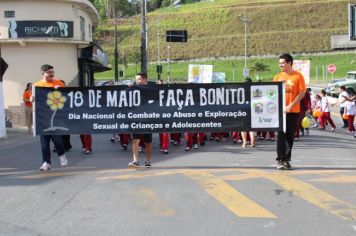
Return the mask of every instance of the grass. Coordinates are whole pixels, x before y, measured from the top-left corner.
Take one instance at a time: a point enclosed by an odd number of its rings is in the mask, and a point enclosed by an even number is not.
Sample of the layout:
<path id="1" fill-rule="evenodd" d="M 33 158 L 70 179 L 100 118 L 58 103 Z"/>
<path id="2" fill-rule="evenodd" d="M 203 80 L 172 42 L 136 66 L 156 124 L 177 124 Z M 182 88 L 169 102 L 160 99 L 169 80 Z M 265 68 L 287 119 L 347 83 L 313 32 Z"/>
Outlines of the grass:
<path id="1" fill-rule="evenodd" d="M 164 9 L 150 13 L 148 17 L 149 31 L 148 53 L 149 61 L 157 60 L 157 39 L 158 25 L 162 35 L 168 29 L 188 30 L 188 43 L 172 43 L 171 58 L 177 60 L 239 56 L 244 55 L 244 25 L 240 20 L 240 16 L 246 11 L 249 21 L 247 25 L 248 55 L 276 55 L 285 51 L 293 53 L 318 52 L 326 52 L 331 51 L 330 35 L 334 34 L 347 33 L 347 7 L 348 1 L 342 0 L 313 1 L 305 0 L 286 1 L 276 0 L 262 0 L 258 1 L 244 0 L 216 0 L 212 2 L 203 2 L 185 5 L 178 9 Z M 127 18 L 119 21 L 119 50 L 127 55 L 126 60 L 133 61 L 133 54 L 140 49 L 140 17 Z M 96 34 L 99 42 L 110 55 L 113 63 L 114 42 L 113 38 L 114 26 L 111 19 L 100 25 Z M 167 58 L 167 44 L 164 37 L 160 37 L 161 58 Z"/>
<path id="2" fill-rule="evenodd" d="M 327 65 L 332 64 L 336 64 L 336 71 L 333 76 L 335 79 L 345 77 L 347 71 L 356 70 L 356 55 L 354 51 L 353 53 L 348 53 L 325 55 L 317 55 L 295 56 L 295 60 L 311 60 L 311 67 L 310 74 L 312 83 L 325 83 L 331 79 L 331 74 L 326 72 Z M 227 82 L 236 82 L 243 81 L 242 71 L 244 66 L 244 59 L 228 60 L 217 60 L 209 60 L 189 62 L 172 62 L 170 66 L 171 82 L 178 81 L 187 81 L 188 73 L 188 64 L 206 64 L 213 65 L 213 72 L 225 72 L 226 74 Z M 270 70 L 259 74 L 259 76 L 263 78 L 263 81 L 270 81 L 279 70 L 278 63 L 278 56 L 268 58 L 249 58 L 246 66 L 251 67 L 255 62 L 259 62 L 269 66 Z M 95 74 L 95 78 L 98 80 L 113 80 L 114 76 L 114 70 Z M 126 68 L 125 73 L 128 79 L 133 79 L 136 71 L 136 65 L 130 65 Z M 157 75 L 155 71 L 156 64 L 149 64 L 148 73 L 150 80 L 156 80 Z M 164 80 L 167 80 L 167 63 L 162 63 L 164 72 L 162 76 Z M 235 77 L 235 80 L 233 76 L 233 64 L 236 64 Z M 323 80 L 322 78 L 323 73 L 322 71 L 322 67 L 324 67 L 325 75 Z M 140 65 L 137 65 L 137 71 L 139 71 Z M 250 76 L 255 79 L 256 74 Z"/>
<path id="3" fill-rule="evenodd" d="M 212 2 L 201 2 L 182 6 L 178 9 L 173 8 L 163 9 L 150 13 L 148 17 L 149 31 L 148 54 L 148 61 L 153 63 L 149 65 L 148 72 L 151 81 L 157 77 L 155 70 L 156 66 L 158 46 L 157 39 L 158 25 L 162 35 L 168 29 L 188 30 L 188 43 L 170 43 L 170 58 L 176 61 L 171 63 L 171 76 L 172 80 L 186 81 L 189 64 L 213 64 L 215 72 L 226 72 L 227 82 L 242 81 L 243 59 L 224 60 L 220 58 L 242 58 L 244 54 L 244 24 L 240 21 L 240 17 L 246 11 L 249 21 L 247 25 L 247 38 L 248 68 L 256 62 L 261 62 L 269 66 L 270 71 L 259 74 L 265 82 L 271 80 L 279 70 L 277 62 L 279 53 L 288 52 L 295 54 L 325 52 L 332 52 L 330 38 L 332 34 L 348 33 L 347 6 L 350 1 L 340 0 L 216 0 Z M 348 70 L 356 70 L 356 56 L 352 53 L 334 55 L 298 56 L 294 59 L 311 59 L 311 79 L 313 83 L 330 80 L 332 76 L 326 73 L 327 77 L 322 80 L 322 67 L 332 63 L 338 67 L 333 78 L 343 78 Z M 119 20 L 119 47 L 120 55 L 124 51 L 126 61 L 137 61 L 139 56 L 140 40 L 140 18 L 136 16 Z M 111 19 L 99 25 L 97 38 L 104 49 L 111 57 L 113 63 L 114 42 L 113 38 L 114 26 Z M 164 37 L 160 37 L 160 60 L 166 59 L 168 54 L 167 45 Z M 125 72 L 126 76 L 133 78 L 135 73 L 141 67 L 130 64 Z M 95 74 L 97 79 L 113 79 L 114 71 Z M 163 78 L 167 78 L 167 64 L 163 62 Z M 236 64 L 235 81 L 233 77 L 233 64 Z M 262 55 L 253 59 L 251 55 Z"/>

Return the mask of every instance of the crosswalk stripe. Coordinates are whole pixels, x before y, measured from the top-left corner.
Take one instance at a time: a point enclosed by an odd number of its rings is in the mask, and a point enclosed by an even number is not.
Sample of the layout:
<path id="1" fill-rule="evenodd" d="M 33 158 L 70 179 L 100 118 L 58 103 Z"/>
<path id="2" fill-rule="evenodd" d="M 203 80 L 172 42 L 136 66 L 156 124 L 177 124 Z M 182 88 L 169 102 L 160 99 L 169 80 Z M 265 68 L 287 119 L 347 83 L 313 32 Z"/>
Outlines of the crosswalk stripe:
<path id="1" fill-rule="evenodd" d="M 352 220 L 356 219 L 356 207 L 341 200 L 340 200 L 332 195 L 325 192 L 309 184 L 295 178 L 287 176 L 284 172 L 281 172 L 277 174 L 266 173 L 264 177 L 265 178 L 279 185 L 285 189 L 292 192 L 296 195 L 309 202 L 321 208 L 326 210 L 339 217 L 346 220 Z M 264 171 L 254 170 L 245 170 L 249 173 L 253 172 L 261 174 Z"/>
<path id="2" fill-rule="evenodd" d="M 320 182 L 337 183 L 356 183 L 356 176 L 338 176 L 334 177 L 328 178 L 324 178 L 314 179 L 310 181 Z"/>
<path id="3" fill-rule="evenodd" d="M 144 205 L 144 209 L 148 210 L 154 214 L 160 216 L 170 217 L 176 215 L 176 213 L 175 209 L 168 207 L 168 205 L 164 200 L 160 199 L 156 193 L 152 190 L 146 187 L 139 187 L 137 197 L 142 198 L 144 199 L 140 201 L 139 200 L 137 204 L 142 204 Z"/>
<path id="4" fill-rule="evenodd" d="M 278 218 L 270 212 L 251 200 L 247 197 L 232 187 L 219 177 L 216 176 L 207 172 L 194 173 L 192 172 L 188 172 L 184 175 L 188 176 L 198 182 L 205 191 L 233 213 L 239 217 L 244 217 L 267 218 Z"/>

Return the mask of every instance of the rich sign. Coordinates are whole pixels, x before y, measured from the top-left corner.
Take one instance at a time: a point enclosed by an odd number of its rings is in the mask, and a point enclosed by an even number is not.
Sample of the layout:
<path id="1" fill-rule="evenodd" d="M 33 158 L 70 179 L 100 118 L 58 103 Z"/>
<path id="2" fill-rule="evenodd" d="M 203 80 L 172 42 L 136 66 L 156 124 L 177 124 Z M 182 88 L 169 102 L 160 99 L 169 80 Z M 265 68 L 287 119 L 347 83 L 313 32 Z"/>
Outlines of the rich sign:
<path id="1" fill-rule="evenodd" d="M 33 37 L 66 38 L 73 38 L 73 21 L 9 21 L 9 34 L 10 38 L 24 38 Z"/>

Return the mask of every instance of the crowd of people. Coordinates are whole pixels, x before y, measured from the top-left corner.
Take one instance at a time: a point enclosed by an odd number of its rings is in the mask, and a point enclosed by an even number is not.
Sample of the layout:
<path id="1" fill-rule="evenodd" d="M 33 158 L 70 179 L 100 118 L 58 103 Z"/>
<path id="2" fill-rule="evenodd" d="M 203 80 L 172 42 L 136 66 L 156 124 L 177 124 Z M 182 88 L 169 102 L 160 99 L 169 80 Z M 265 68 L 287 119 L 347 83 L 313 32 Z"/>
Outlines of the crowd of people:
<path id="1" fill-rule="evenodd" d="M 293 169 L 290 163 L 294 141 L 298 141 L 301 136 L 309 136 L 309 126 L 316 129 L 325 130 L 327 126 L 330 131 L 334 131 L 336 127 L 330 114 L 331 106 L 339 106 L 344 128 L 356 138 L 354 123 L 356 111 L 356 92 L 351 88 L 340 87 L 340 95 L 336 102 L 331 101 L 326 95 L 325 89 L 320 90 L 317 94 L 313 94 L 311 89 L 305 87 L 305 83 L 302 74 L 293 69 L 293 58 L 290 54 L 286 53 L 279 56 L 279 65 L 282 71 L 274 77 L 273 81 L 282 81 L 285 86 L 285 99 L 286 103 L 284 109 L 286 116 L 286 131 L 278 131 L 277 138 L 277 152 L 276 163 L 277 169 L 284 170 L 289 170 Z M 236 132 L 214 132 L 209 134 L 201 132 L 169 133 L 159 133 L 159 143 L 160 151 L 165 154 L 169 154 L 169 147 L 170 143 L 176 146 L 182 145 L 182 138 L 185 142 L 185 146 L 184 150 L 187 152 L 205 145 L 207 140 L 214 140 L 218 142 L 223 142 L 229 137 L 234 144 L 241 144 L 241 148 L 256 147 L 256 141 L 267 140 L 267 133 L 270 141 L 274 141 L 276 136 L 274 131 L 254 132 L 251 131 L 245 132 L 234 131 Z M 114 134 L 110 140 L 113 143 L 119 142 L 123 150 L 128 150 L 130 141 L 132 144 L 133 160 L 128 164 L 129 168 L 136 168 L 140 167 L 139 158 L 139 153 L 144 151 L 146 156 L 144 167 L 148 168 L 151 167 L 152 152 L 152 134 Z M 70 141 L 70 135 L 41 135 L 40 140 L 43 162 L 40 168 L 41 171 L 46 171 L 51 169 L 51 161 L 50 142 L 54 143 L 54 150 L 57 154 L 60 160 L 61 166 L 64 167 L 68 165 L 68 161 L 65 154 L 72 148 Z M 33 86 L 58 88 L 65 86 L 64 82 L 54 78 L 54 73 L 53 66 L 46 64 L 41 66 L 41 71 L 42 79 L 33 84 Z M 32 103 L 34 99 L 32 92 L 32 84 L 28 83 L 23 95 L 23 100 L 25 104 L 26 118 L 26 125 L 28 132 L 32 132 Z M 81 134 L 80 138 L 82 145 L 83 153 L 88 154 L 92 153 L 92 134 Z M 148 79 L 146 73 L 140 73 L 136 75 L 136 85 L 147 85 Z M 245 82 L 252 83 L 249 78 Z"/>

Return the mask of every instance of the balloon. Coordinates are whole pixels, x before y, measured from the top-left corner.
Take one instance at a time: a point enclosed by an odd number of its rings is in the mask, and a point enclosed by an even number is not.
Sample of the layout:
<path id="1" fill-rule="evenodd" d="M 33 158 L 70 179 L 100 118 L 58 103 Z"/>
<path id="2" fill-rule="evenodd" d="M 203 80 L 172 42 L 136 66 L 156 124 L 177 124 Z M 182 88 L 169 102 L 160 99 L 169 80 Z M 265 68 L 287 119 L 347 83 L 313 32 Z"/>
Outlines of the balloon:
<path id="1" fill-rule="evenodd" d="M 302 127 L 305 128 L 309 128 L 309 119 L 307 116 L 303 118 L 302 123 Z"/>
<path id="2" fill-rule="evenodd" d="M 321 112 L 317 110 L 313 111 L 313 117 L 316 118 L 320 117 L 321 116 Z"/>

